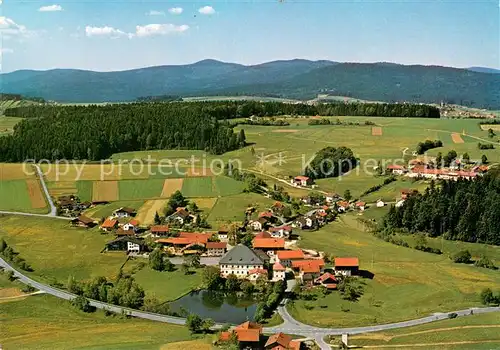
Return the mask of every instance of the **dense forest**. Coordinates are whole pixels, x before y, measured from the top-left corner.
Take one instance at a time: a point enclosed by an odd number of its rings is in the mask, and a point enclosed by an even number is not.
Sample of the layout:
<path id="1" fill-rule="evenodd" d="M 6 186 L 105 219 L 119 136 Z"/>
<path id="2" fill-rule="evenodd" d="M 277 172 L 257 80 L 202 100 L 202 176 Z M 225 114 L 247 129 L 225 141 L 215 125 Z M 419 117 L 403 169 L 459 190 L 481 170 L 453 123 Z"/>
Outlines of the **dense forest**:
<path id="1" fill-rule="evenodd" d="M 466 180 L 444 181 L 439 187 L 433 183 L 424 193 L 409 197 L 402 207 L 397 208 L 393 206 L 384 218 L 382 230 L 389 232 L 399 229 L 406 230 L 411 233 L 422 232 L 428 233 L 430 237 L 442 236 L 446 239 L 500 245 L 500 179 L 497 172 L 489 173 L 473 181 Z"/>
<path id="2" fill-rule="evenodd" d="M 291 115 L 296 116 L 370 116 L 439 118 L 440 114 L 439 109 L 432 106 L 417 104 L 356 103 L 347 103 L 341 102 L 310 105 L 302 103 L 295 104 L 278 102 L 240 101 L 215 101 L 213 102 L 200 102 L 172 103 L 167 106 L 156 105 L 156 109 L 189 111 L 188 113 L 207 116 L 218 119 L 247 118 L 252 116 L 263 117 Z M 39 117 L 52 116 L 66 110 L 72 110 L 70 106 L 32 106 L 7 109 L 4 115 L 14 117 Z M 131 104 L 135 109 L 148 108 L 146 104 Z M 108 110 L 124 108 L 117 104 L 117 107 L 107 106 Z"/>
<path id="3" fill-rule="evenodd" d="M 357 166 L 357 161 L 351 149 L 343 146 L 338 148 L 332 147 L 327 147 L 317 152 L 317 153 L 313 159 L 308 165 L 305 170 L 305 175 L 313 179 L 319 179 L 339 176 L 353 169 Z"/>
<path id="4" fill-rule="evenodd" d="M 212 110 L 209 114 L 207 109 L 196 104 L 158 103 L 139 103 L 98 106 L 32 106 L 9 110 L 9 114 L 19 109 L 21 114 L 30 118 L 24 120 L 16 126 L 13 135 L 0 137 L 0 161 L 14 162 L 29 159 L 80 159 L 95 160 L 106 159 L 114 153 L 153 149 L 189 149 L 204 150 L 215 154 L 219 154 L 239 148 L 245 145 L 244 131 L 236 134 L 228 123 L 212 116 L 225 113 Z M 225 106 L 219 106 L 223 111 Z"/>

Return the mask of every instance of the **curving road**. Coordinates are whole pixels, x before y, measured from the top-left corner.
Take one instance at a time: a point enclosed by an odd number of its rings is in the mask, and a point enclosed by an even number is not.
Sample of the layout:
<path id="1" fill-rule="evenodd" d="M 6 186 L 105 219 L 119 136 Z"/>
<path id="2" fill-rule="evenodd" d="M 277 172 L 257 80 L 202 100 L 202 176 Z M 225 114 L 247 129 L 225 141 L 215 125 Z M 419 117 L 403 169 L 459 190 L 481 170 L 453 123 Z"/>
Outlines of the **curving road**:
<path id="1" fill-rule="evenodd" d="M 417 319 L 387 324 L 376 325 L 363 327 L 339 328 L 324 328 L 316 327 L 304 324 L 296 320 L 287 312 L 286 300 L 278 307 L 277 311 L 283 319 L 284 323 L 277 326 L 264 328 L 265 333 L 272 333 L 281 332 L 298 335 L 314 339 L 322 349 L 330 349 L 330 346 L 322 339 L 328 335 L 355 334 L 374 332 L 398 328 L 408 327 L 447 319 L 450 312 L 444 313 L 436 313 L 430 316 Z M 97 301 L 91 300 L 91 305 L 100 309 L 105 309 L 117 313 L 125 312 L 130 315 L 135 317 L 147 319 L 154 321 L 183 325 L 185 324 L 185 319 L 181 318 L 146 312 L 126 308 Z M 31 285 L 39 290 L 63 299 L 70 300 L 76 297 L 76 295 L 44 284 L 36 281 L 24 275 L 15 269 L 0 257 L 0 266 L 7 270 L 13 271 L 15 276 L 23 283 Z M 472 313 L 477 314 L 496 312 L 500 312 L 500 307 L 485 307 L 483 308 L 473 308 L 457 311 L 453 311 L 459 317 L 471 315 Z"/>
<path id="2" fill-rule="evenodd" d="M 50 216 L 54 217 L 57 216 L 57 209 L 53 202 L 48 190 L 47 186 L 45 182 L 43 173 L 40 168 L 39 165 L 34 165 L 35 168 L 41 184 L 48 204 L 50 208 L 50 213 L 46 216 Z"/>

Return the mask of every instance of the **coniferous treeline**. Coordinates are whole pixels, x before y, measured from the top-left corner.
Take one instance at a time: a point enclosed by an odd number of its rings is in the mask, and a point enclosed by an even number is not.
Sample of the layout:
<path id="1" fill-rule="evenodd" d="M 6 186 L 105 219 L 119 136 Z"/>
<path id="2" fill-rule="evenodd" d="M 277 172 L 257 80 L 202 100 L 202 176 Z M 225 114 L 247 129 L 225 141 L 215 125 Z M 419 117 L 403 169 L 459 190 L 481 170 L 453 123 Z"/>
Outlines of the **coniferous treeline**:
<path id="1" fill-rule="evenodd" d="M 277 102 L 239 101 L 215 101 L 211 102 L 189 102 L 183 103 L 179 102 L 171 103 L 169 109 L 191 110 L 194 113 L 206 115 L 218 119 L 247 118 L 251 116 L 267 116 L 265 117 L 288 115 L 311 116 L 373 116 L 396 117 L 408 117 L 439 118 L 440 114 L 439 109 L 433 106 L 417 104 L 395 104 L 373 103 L 346 103 L 342 102 L 318 104 L 314 105 L 300 103 L 296 104 Z M 8 109 L 5 111 L 5 115 L 15 117 L 42 117 L 48 115 L 53 115 L 60 108 L 69 108 L 60 106 L 56 107 L 47 106 L 45 107 L 23 107 Z M 144 105 L 139 103 L 134 104 Z"/>
<path id="2" fill-rule="evenodd" d="M 441 186 L 435 186 L 433 182 L 425 193 L 412 196 L 405 200 L 404 205 L 398 208 L 393 206 L 384 218 L 382 230 L 404 229 L 411 233 L 426 232 L 432 237 L 442 236 L 446 239 L 500 245 L 500 180 L 497 174 L 488 174 L 475 180 L 442 181 Z"/>
<path id="3" fill-rule="evenodd" d="M 43 106 L 20 108 L 21 113 L 33 118 L 25 119 L 16 126 L 13 134 L 0 138 L 0 161 L 14 162 L 29 159 L 80 159 L 95 160 L 106 159 L 114 153 L 153 149 L 189 149 L 204 150 L 215 154 L 219 154 L 245 146 L 245 132 L 234 133 L 232 127 L 225 122 L 220 122 L 198 106 L 188 104 L 146 103 L 97 106 Z"/>

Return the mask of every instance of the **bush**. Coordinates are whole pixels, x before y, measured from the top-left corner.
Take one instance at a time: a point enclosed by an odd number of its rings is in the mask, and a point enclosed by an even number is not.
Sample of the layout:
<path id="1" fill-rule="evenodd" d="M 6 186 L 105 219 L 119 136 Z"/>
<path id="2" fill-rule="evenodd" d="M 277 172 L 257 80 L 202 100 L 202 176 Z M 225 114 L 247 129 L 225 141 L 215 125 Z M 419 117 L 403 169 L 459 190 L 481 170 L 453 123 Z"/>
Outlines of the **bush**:
<path id="1" fill-rule="evenodd" d="M 449 315 L 448 313 L 448 317 L 449 319 L 453 319 L 459 316 L 458 315 L 457 313 L 450 313 Z"/>
<path id="2" fill-rule="evenodd" d="M 481 256 L 481 258 L 475 262 L 475 266 L 489 269 L 496 270 L 497 268 L 494 264 L 489 258 L 485 256 Z"/>
<path id="3" fill-rule="evenodd" d="M 95 311 L 95 308 L 90 305 L 90 303 L 87 298 L 86 298 L 82 296 L 78 296 L 72 300 L 71 303 L 73 306 L 82 311 L 87 313 Z"/>
<path id="4" fill-rule="evenodd" d="M 466 264 L 471 262 L 471 253 L 467 250 L 462 250 L 452 256 L 452 260 L 456 263 L 464 263 Z"/>
<path id="5" fill-rule="evenodd" d="M 23 291 L 21 292 L 28 293 L 32 293 L 36 291 L 37 289 L 30 285 L 25 285 L 21 290 Z"/>

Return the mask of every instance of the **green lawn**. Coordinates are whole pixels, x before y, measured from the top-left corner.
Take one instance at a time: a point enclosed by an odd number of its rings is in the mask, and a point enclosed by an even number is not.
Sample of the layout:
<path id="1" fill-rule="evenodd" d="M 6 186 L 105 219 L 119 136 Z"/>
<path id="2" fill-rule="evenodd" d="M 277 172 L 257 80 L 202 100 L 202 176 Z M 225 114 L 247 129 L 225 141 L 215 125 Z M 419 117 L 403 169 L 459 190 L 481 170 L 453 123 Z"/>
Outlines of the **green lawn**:
<path id="1" fill-rule="evenodd" d="M 34 272 L 29 274 L 36 278 L 51 282 L 54 278 L 64 284 L 70 275 L 82 280 L 97 276 L 105 276 L 113 279 L 118 273 L 120 266 L 126 261 L 126 256 L 123 252 L 99 253 L 103 250 L 105 242 L 112 240 L 114 236 L 101 234 L 97 228 L 89 230 L 82 228 L 70 228 L 69 221 L 44 218 L 9 216 L 0 216 L 0 237 L 4 238 L 33 268 Z"/>
<path id="2" fill-rule="evenodd" d="M 0 210 L 19 211 L 33 212 L 31 201 L 29 195 L 28 188 L 25 180 L 6 180 L 4 181 L 0 181 Z"/>
<path id="3" fill-rule="evenodd" d="M 149 179 L 147 180 L 123 180 L 118 182 L 119 190 L 119 197 L 121 201 L 128 200 L 132 200 L 154 198 L 158 198 L 161 196 L 164 180 L 162 179 Z"/>
<path id="4" fill-rule="evenodd" d="M 365 283 L 364 294 L 358 302 L 349 302 L 341 299 L 338 292 L 334 292 L 325 297 L 320 296 L 317 301 L 297 301 L 290 311 L 298 320 L 320 326 L 356 326 L 399 321 L 420 317 L 440 311 L 449 311 L 474 306 L 480 306 L 479 294 L 483 288 L 497 289 L 500 284 L 500 274 L 496 271 L 453 263 L 447 256 L 458 248 L 450 248 L 458 243 L 449 242 L 443 246 L 444 254 L 438 255 L 422 252 L 388 243 L 363 230 L 363 225 L 356 220 L 357 214 L 348 214 L 340 217 L 337 221 L 315 232 L 303 232 L 299 243 L 301 247 L 315 249 L 339 256 L 357 256 L 360 260 L 360 269 L 368 271 L 374 275 L 373 279 L 362 279 Z M 488 256 L 496 262 L 500 261 L 500 250 L 496 247 L 485 248 L 481 245 L 470 245 L 475 247 L 472 254 L 476 255 L 481 251 L 487 251 Z"/>
<path id="5" fill-rule="evenodd" d="M 0 338 L 5 349 L 94 349 L 108 350 L 113 349 L 159 349 L 167 344 L 193 339 L 188 329 L 185 327 L 138 319 L 125 319 L 118 316 L 105 316 L 101 310 L 93 313 L 84 313 L 75 309 L 66 301 L 47 295 L 38 295 L 29 297 L 23 300 L 0 303 L 0 318 L 2 322 L 0 329 Z M 208 342 L 209 337 L 198 336 L 199 342 Z"/>
<path id="6" fill-rule="evenodd" d="M 146 291 L 147 296 L 153 295 L 161 301 L 171 301 L 180 297 L 201 286 L 202 282 L 202 270 L 196 270 L 196 273 L 190 275 L 186 275 L 179 269 L 172 272 L 159 272 L 151 269 L 147 266 L 146 266 L 133 275 L 135 279 Z"/>
<path id="7" fill-rule="evenodd" d="M 500 318 L 497 312 L 488 314 L 475 315 L 437 322 L 418 326 L 352 336 L 350 339 L 350 345 L 363 346 L 409 346 L 412 344 L 430 344 L 424 349 L 455 349 L 459 348 L 468 349 L 495 349 L 500 347 Z M 470 343 L 460 344 L 460 342 L 470 342 Z"/>
<path id="8" fill-rule="evenodd" d="M 77 181 L 76 184 L 77 190 L 77 194 L 79 198 L 82 202 L 87 201 L 92 201 L 93 183 L 93 181 Z"/>
<path id="9" fill-rule="evenodd" d="M 189 197 L 212 197 L 216 196 L 216 192 L 213 187 L 212 181 L 212 177 L 189 177 L 184 179 L 181 192 L 182 192 L 184 196 Z"/>
<path id="10" fill-rule="evenodd" d="M 237 194 L 241 193 L 245 188 L 244 182 L 237 181 L 231 178 L 223 176 L 218 176 L 213 178 L 213 182 L 217 192 L 219 196 L 228 196 Z"/>

